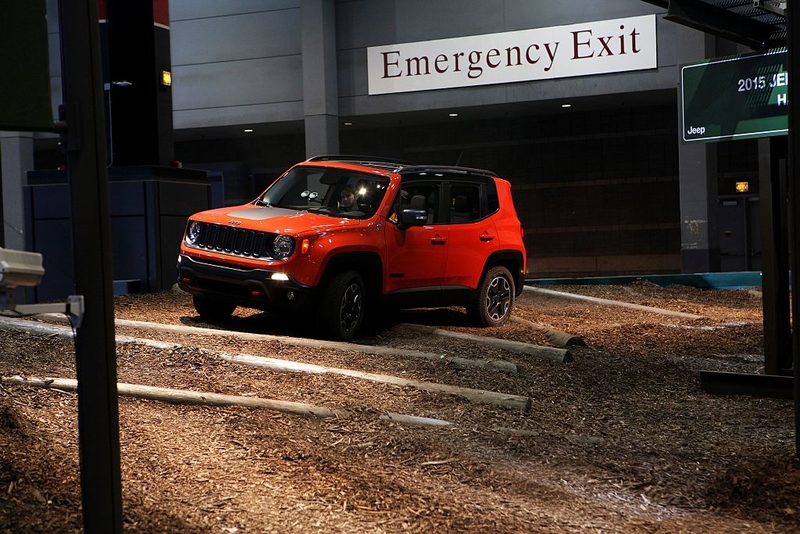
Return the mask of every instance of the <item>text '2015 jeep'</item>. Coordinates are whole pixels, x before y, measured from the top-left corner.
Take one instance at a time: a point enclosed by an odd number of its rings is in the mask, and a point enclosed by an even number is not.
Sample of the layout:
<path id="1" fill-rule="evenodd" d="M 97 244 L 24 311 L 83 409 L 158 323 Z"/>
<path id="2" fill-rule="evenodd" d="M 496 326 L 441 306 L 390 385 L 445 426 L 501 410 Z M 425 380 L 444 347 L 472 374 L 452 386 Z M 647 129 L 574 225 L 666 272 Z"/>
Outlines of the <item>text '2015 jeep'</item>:
<path id="1" fill-rule="evenodd" d="M 202 318 L 219 319 L 229 315 L 239 306 L 279 313 L 301 313 L 313 318 L 320 335 L 350 341 L 357 333 L 367 313 L 387 306 L 395 308 L 464 306 L 475 325 L 500 326 L 508 320 L 516 297 L 521 293 L 527 265 L 522 229 L 512 202 L 510 183 L 488 171 L 461 167 L 413 165 L 365 158 L 321 155 L 291 167 L 250 204 L 214 209 L 192 215 L 187 223 L 177 264 L 179 287 L 192 295 L 195 309 Z"/>

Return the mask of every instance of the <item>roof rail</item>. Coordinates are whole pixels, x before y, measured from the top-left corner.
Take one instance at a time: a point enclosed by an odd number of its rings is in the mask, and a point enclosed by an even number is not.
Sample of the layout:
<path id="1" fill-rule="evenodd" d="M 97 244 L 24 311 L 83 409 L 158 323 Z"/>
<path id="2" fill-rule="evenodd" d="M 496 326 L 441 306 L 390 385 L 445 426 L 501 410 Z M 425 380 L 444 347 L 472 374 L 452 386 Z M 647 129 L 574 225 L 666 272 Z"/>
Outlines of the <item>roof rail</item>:
<path id="1" fill-rule="evenodd" d="M 443 172 L 461 174 L 478 174 L 488 176 L 497 177 L 498 174 L 489 170 L 467 167 L 442 165 L 411 165 L 402 167 L 401 171 L 402 173 L 413 172 Z"/>
<path id="2" fill-rule="evenodd" d="M 390 158 L 369 156 L 349 155 L 318 155 L 307 159 L 306 162 L 314 162 L 335 161 L 359 164 L 363 165 L 386 166 L 390 166 L 396 169 L 396 172 L 410 173 L 411 172 L 445 172 L 459 174 L 475 174 L 487 176 L 497 177 L 499 174 L 489 170 L 460 166 L 444 165 L 419 165 L 406 161 Z"/>
<path id="3" fill-rule="evenodd" d="M 410 162 L 393 158 L 389 158 L 373 156 L 357 155 L 319 155 L 306 159 L 307 162 L 336 161 L 349 162 L 365 164 L 392 164 L 398 166 L 414 165 Z"/>

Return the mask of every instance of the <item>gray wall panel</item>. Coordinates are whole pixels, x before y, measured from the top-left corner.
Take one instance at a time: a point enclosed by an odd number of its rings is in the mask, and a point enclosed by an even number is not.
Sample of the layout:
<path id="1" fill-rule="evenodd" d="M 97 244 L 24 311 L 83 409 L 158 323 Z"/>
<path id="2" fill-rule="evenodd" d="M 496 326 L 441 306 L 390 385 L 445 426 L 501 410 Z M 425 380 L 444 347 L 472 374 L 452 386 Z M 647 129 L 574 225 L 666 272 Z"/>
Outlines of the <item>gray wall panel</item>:
<path id="1" fill-rule="evenodd" d="M 173 71 L 176 81 L 173 87 L 173 105 L 175 110 L 211 108 L 295 101 L 302 101 L 302 61 L 300 56 L 288 56 L 190 66 L 174 67 Z"/>
<path id="2" fill-rule="evenodd" d="M 264 11 L 272 11 L 299 7 L 301 0 L 191 0 L 181 1 L 173 0 L 170 4 L 170 19 L 172 23 L 182 20 L 201 18 L 219 17 L 229 15 L 236 15 L 244 13 L 252 13 Z"/>
<path id="3" fill-rule="evenodd" d="M 298 128 L 302 128 L 303 104 L 300 100 L 295 102 L 288 102 L 238 106 L 218 108 L 210 108 L 191 110 L 178 110 L 173 113 L 175 128 L 195 128 L 213 126 L 238 125 L 250 125 L 262 122 L 280 122 L 299 121 Z"/>
<path id="4" fill-rule="evenodd" d="M 605 0 L 601 2 L 580 2 L 578 10 L 575 3 L 521 0 L 389 0 L 339 0 L 337 4 L 338 49 L 360 48 L 389 44 L 504 32 L 626 17 L 664 12 L 656 7 L 640 0 Z"/>
<path id="5" fill-rule="evenodd" d="M 171 28 L 171 46 L 173 66 L 200 64 L 300 54 L 300 9 L 286 10 L 244 14 L 173 22 Z"/>
<path id="6" fill-rule="evenodd" d="M 300 39 L 300 1 L 211 1 L 173 2 L 171 9 L 171 43 L 173 70 L 173 120 L 176 129 L 185 128 L 302 120 L 302 63 Z"/>
<path id="7" fill-rule="evenodd" d="M 507 27 L 505 31 L 570 24 L 578 22 L 596 21 L 657 13 L 664 11 L 642 0 L 613 0 L 570 2 L 548 2 L 525 0 L 507 0 L 503 2 Z"/>

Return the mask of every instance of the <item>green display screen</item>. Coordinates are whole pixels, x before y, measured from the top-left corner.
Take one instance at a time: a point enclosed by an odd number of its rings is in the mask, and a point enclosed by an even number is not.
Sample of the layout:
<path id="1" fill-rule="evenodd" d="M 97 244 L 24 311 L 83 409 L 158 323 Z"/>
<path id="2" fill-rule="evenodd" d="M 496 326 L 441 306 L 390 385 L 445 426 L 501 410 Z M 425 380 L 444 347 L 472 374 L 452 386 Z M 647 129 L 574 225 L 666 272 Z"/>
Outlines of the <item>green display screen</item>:
<path id="1" fill-rule="evenodd" d="M 785 47 L 764 53 L 739 55 L 681 66 L 682 141 L 687 143 L 785 135 L 788 130 L 788 87 L 787 54 Z"/>
<path id="2" fill-rule="evenodd" d="M 51 89 L 50 85 L 48 51 L 48 36 L 45 0 L 3 0 L 0 18 L 0 74 L 2 78 L 0 85 L 0 130 L 25 131 L 47 131 L 53 129 L 53 114 L 50 96 Z"/>

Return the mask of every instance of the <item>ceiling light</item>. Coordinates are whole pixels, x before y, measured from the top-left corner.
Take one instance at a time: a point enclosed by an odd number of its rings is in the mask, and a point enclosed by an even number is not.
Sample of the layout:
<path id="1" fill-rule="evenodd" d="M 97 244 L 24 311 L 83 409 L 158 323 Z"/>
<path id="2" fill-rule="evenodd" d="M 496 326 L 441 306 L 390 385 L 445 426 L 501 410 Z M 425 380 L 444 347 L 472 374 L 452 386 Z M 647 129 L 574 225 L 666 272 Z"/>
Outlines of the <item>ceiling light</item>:
<path id="1" fill-rule="evenodd" d="M 449 116 L 452 117 L 456 117 L 460 114 L 456 113 L 449 113 Z"/>
<path id="2" fill-rule="evenodd" d="M 250 128 L 247 128 L 245 129 L 244 130 L 245 133 L 250 133 L 254 132 L 254 130 Z"/>
<path id="3" fill-rule="evenodd" d="M 572 106 L 572 104 L 568 103 L 564 103 L 560 105 L 562 106 L 560 107 L 565 108 L 571 108 Z"/>

